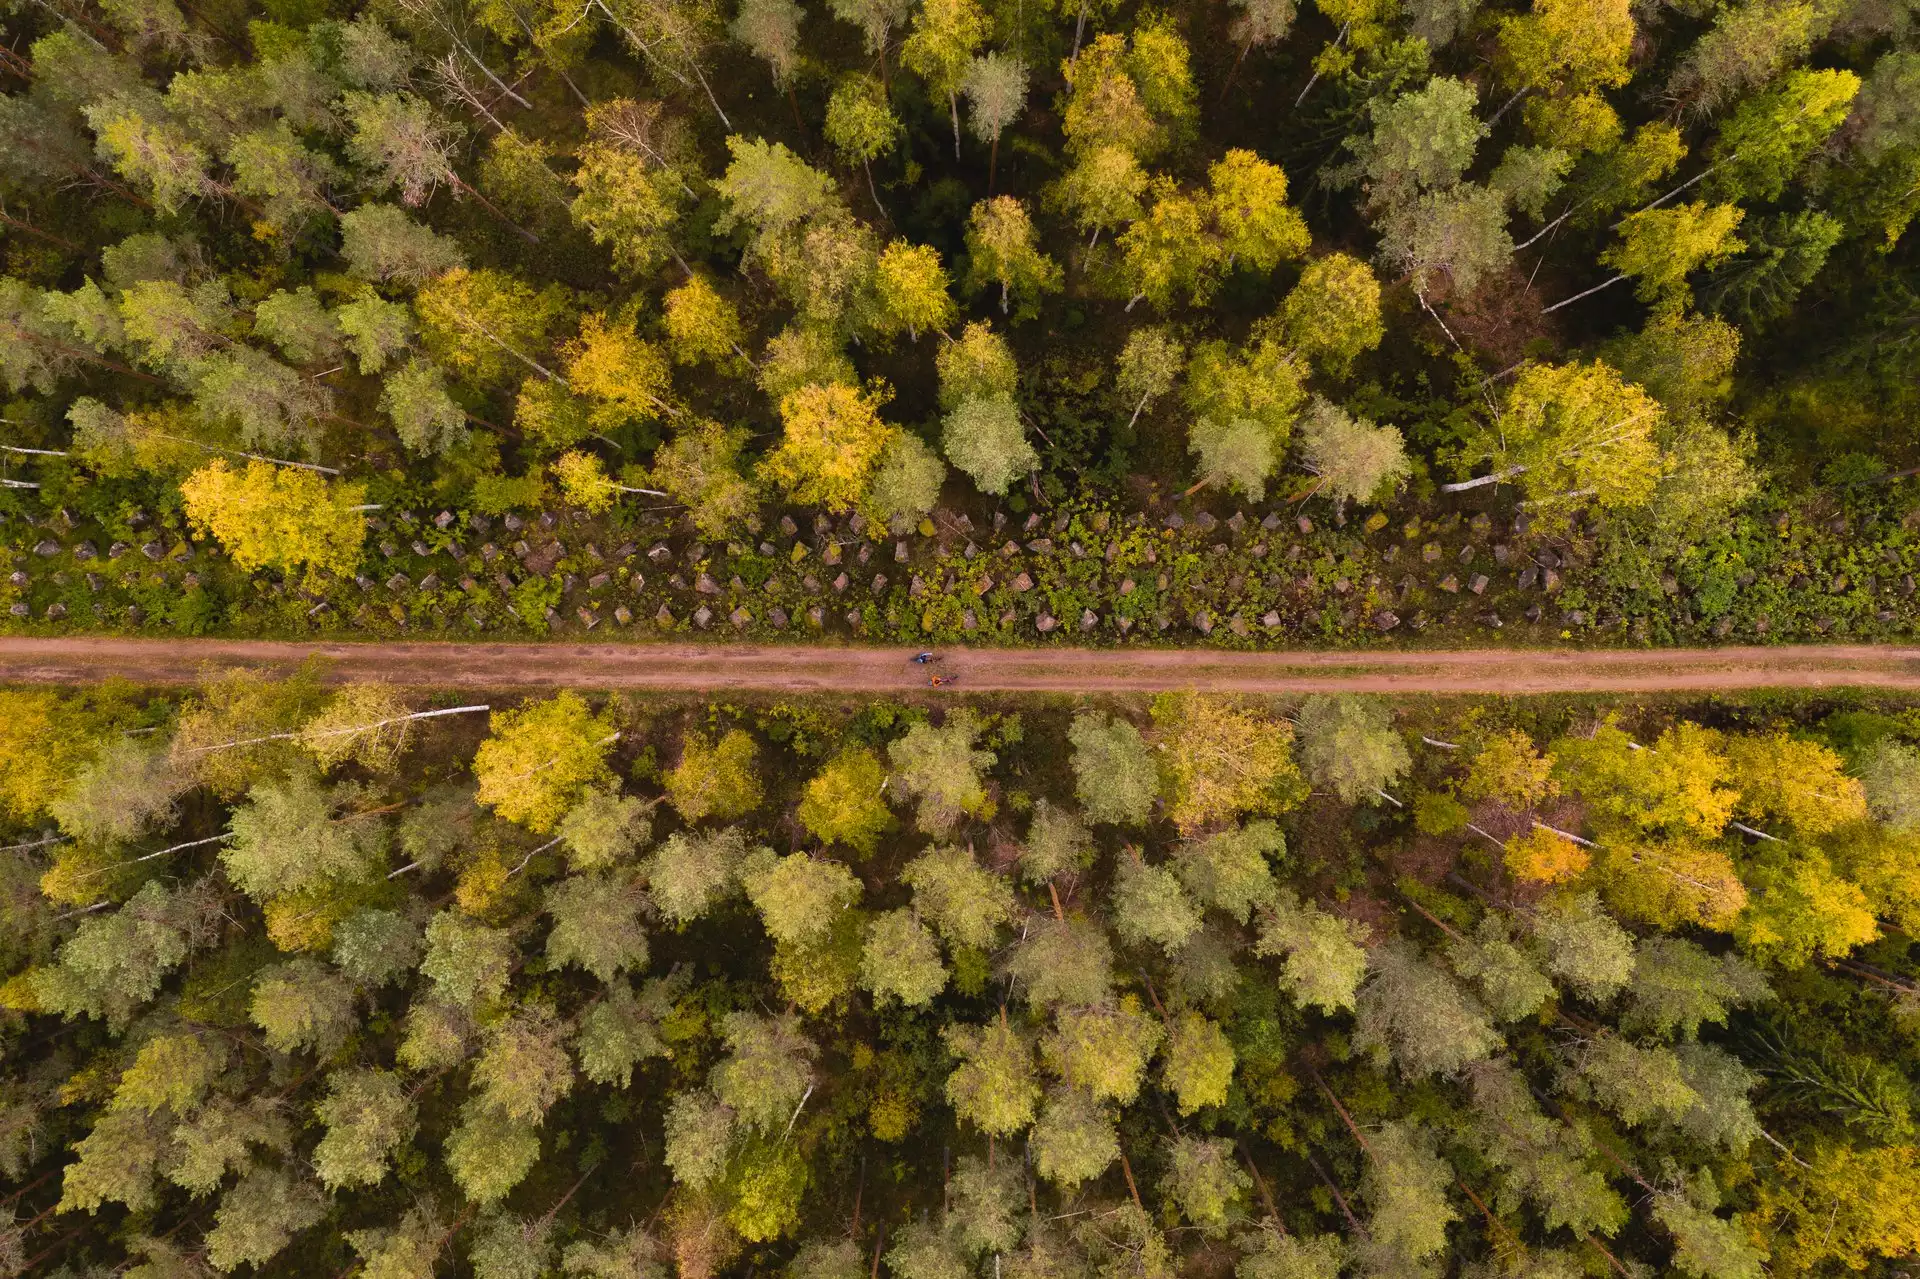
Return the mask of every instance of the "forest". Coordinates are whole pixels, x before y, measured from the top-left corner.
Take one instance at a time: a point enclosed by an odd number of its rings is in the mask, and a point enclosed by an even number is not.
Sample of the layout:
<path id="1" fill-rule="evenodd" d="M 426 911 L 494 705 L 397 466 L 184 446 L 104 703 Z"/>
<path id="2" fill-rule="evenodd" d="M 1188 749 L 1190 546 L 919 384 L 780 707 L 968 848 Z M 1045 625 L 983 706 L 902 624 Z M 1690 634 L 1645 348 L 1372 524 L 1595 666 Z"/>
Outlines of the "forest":
<path id="1" fill-rule="evenodd" d="M 1148 700 L 716 701 L 579 695 L 451 705 L 370 683 L 323 684 L 312 669 L 282 680 L 233 671 L 176 694 L 118 686 L 0 693 L 0 1188 L 0 1274 L 192 1279 L 233 1272 L 309 1276 L 656 1279 L 775 1273 L 798 1279 L 1203 1279 L 1906 1276 L 1920 1252 L 1920 955 L 1920 709 L 1869 697 L 1707 701 L 1245 699 L 1172 692 Z"/>
<path id="2" fill-rule="evenodd" d="M 1163 7 L 1112 0 L 579 0 L 17 0 L 0 13 L 0 517 L 7 630 L 266 634 L 660 632 L 1013 642 L 1454 642 L 1511 624 L 1528 643 L 1911 635 L 1920 299 L 1910 221 L 1920 206 L 1920 20 L 1906 0 L 1255 0 Z"/>

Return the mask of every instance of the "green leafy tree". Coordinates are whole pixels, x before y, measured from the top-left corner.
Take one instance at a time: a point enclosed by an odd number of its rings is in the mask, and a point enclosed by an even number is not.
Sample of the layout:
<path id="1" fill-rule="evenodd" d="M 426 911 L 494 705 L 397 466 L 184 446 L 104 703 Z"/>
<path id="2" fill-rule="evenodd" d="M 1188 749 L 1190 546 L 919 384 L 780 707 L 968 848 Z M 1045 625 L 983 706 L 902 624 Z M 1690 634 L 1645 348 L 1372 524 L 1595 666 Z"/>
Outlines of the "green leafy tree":
<path id="1" fill-rule="evenodd" d="M 1716 956 L 1685 938 L 1657 936 L 1645 939 L 1636 946 L 1632 977 L 1626 992 L 1629 1004 L 1620 1021 L 1624 1031 L 1693 1038 L 1703 1023 L 1725 1026 L 1731 1009 L 1769 999 L 1772 993 L 1762 972 L 1733 954 Z"/>
<path id="2" fill-rule="evenodd" d="M 415 221 L 403 210 L 390 204 L 365 204 L 341 215 L 342 256 L 354 276 L 372 283 L 417 287 L 463 264 L 465 258 L 457 242 Z"/>
<path id="3" fill-rule="evenodd" d="M 588 872 L 606 870 L 630 859 L 637 850 L 650 842 L 652 803 L 632 796 L 624 796 L 613 786 L 587 788 L 556 828 L 573 868 Z"/>
<path id="4" fill-rule="evenodd" d="M 549 1009 L 541 1005 L 530 1005 L 490 1028 L 485 1045 L 476 1060 L 472 1074 L 473 1098 L 478 1104 L 508 1119 L 538 1125 L 550 1108 L 570 1091 L 574 1073 L 562 1043 L 566 1028 Z"/>
<path id="5" fill-rule="evenodd" d="M 951 1200 L 947 1219 L 963 1252 L 971 1256 L 1010 1253 L 1021 1237 L 1022 1178 L 1010 1162 L 996 1164 L 971 1155 L 961 1155 L 955 1162 L 951 1179 Z"/>
<path id="6" fill-rule="evenodd" d="M 900 791 L 917 802 L 917 819 L 920 830 L 936 837 L 947 834 L 968 817 L 989 818 L 995 808 L 981 775 L 995 764 L 995 753 L 974 746 L 982 727 L 970 711 L 963 708 L 950 712 L 938 729 L 925 721 L 915 723 L 906 734 L 889 745 L 888 756 Z"/>
<path id="7" fill-rule="evenodd" d="M 1113 982 L 1111 942 L 1099 923 L 1080 914 L 1062 914 L 1055 918 L 1030 920 L 1025 938 L 1008 964 L 1012 974 L 1026 989 L 1028 1002 L 1036 1007 L 1097 1005 L 1108 999 Z"/>
<path id="8" fill-rule="evenodd" d="M 1600 908 L 1598 897 L 1590 893 L 1551 899 L 1532 919 L 1533 932 L 1545 947 L 1548 971 L 1585 998 L 1598 1002 L 1608 1000 L 1628 983 L 1637 966 L 1634 938 Z"/>
<path id="9" fill-rule="evenodd" d="M 1003 878 L 981 867 L 967 848 L 943 844 L 907 862 L 900 872 L 900 880 L 912 889 L 915 912 L 933 926 L 951 946 L 983 951 L 990 949 L 999 928 L 1011 920 L 1014 906 L 1012 888 Z"/>
<path id="10" fill-rule="evenodd" d="M 1148 819 L 1160 785 L 1158 768 L 1153 752 L 1133 725 L 1120 717 L 1091 712 L 1078 713 L 1068 731 L 1078 798 L 1089 821 L 1122 825 L 1141 825 Z"/>
<path id="11" fill-rule="evenodd" d="M 968 128 L 975 138 L 990 145 L 989 190 L 992 191 L 1000 139 L 1005 130 L 1017 120 L 1025 108 L 1029 81 L 1029 67 L 1019 56 L 993 51 L 972 59 L 960 84 L 960 91 L 969 103 Z"/>
<path id="12" fill-rule="evenodd" d="M 917 14 L 913 31 L 901 47 L 901 65 L 922 78 L 933 94 L 949 99 L 956 161 L 960 156 L 961 130 L 958 99 L 977 50 L 988 34 L 988 17 L 973 0 L 926 0 Z"/>
<path id="13" fill-rule="evenodd" d="M 1179 845 L 1175 850 L 1179 877 L 1188 890 L 1201 902 L 1245 924 L 1255 909 L 1268 906 L 1277 898 L 1269 858 L 1285 856 L 1285 839 L 1272 821 L 1257 820 Z"/>
<path id="14" fill-rule="evenodd" d="M 621 971 L 644 969 L 649 955 L 648 939 L 639 917 L 643 898 L 637 887 L 616 876 L 589 872 L 568 877 L 547 889 L 545 905 L 554 922 L 547 939 L 547 959 L 555 967 L 571 964 L 583 968 L 599 980 L 610 984 Z"/>
<path id="15" fill-rule="evenodd" d="M 939 455 L 916 435 L 903 431 L 891 439 L 882 450 L 861 503 L 862 512 L 869 519 L 898 533 L 903 533 L 929 514 L 937 504 L 948 473 Z"/>
<path id="16" fill-rule="evenodd" d="M 738 827 L 709 832 L 683 831 L 671 835 L 643 865 L 652 902 L 669 922 L 679 928 L 705 915 L 722 899 L 737 889 L 749 852 L 746 834 Z"/>
<path id="17" fill-rule="evenodd" d="M 409 1139 L 415 1128 L 415 1108 L 395 1074 L 375 1069 L 350 1068 L 335 1071 L 328 1076 L 326 1096 L 314 1106 L 315 1115 L 326 1130 L 313 1152 L 314 1169 L 322 1184 L 332 1191 L 344 1187 L 377 1185 L 386 1178 L 393 1153 Z"/>
<path id="18" fill-rule="evenodd" d="M 1056 1012 L 1054 1028 L 1040 1043 L 1043 1061 L 1067 1087 L 1088 1092 L 1095 1100 L 1130 1105 L 1137 1097 L 1147 1066 L 1164 1035 L 1160 1020 L 1139 1008 L 1138 1000 L 1128 997 L 1112 1008 L 1061 1009 Z"/>
<path id="19" fill-rule="evenodd" d="M 908 1007 L 926 1007 L 946 986 L 949 979 L 934 936 L 912 910 L 900 909 L 882 913 L 869 922 L 861 958 L 860 984 L 880 999 L 892 997 Z"/>
<path id="20" fill-rule="evenodd" d="M 245 1263 L 259 1268 L 283 1252 L 296 1236 L 317 1224 L 327 1212 L 326 1200 L 317 1188 L 286 1170 L 256 1166 L 223 1195 L 214 1215 L 214 1226 L 205 1234 L 206 1258 L 217 1270 L 230 1271 Z"/>
<path id="21" fill-rule="evenodd" d="M 1186 1220 L 1208 1233 L 1223 1233 L 1253 1184 L 1235 1158 L 1233 1141 L 1225 1138 L 1177 1137 L 1166 1139 L 1167 1189 Z"/>
<path id="22" fill-rule="evenodd" d="M 1352 697 L 1314 696 L 1303 702 L 1297 720 L 1302 762 L 1309 777 L 1317 784 L 1328 787 L 1344 802 L 1353 803 L 1365 796 L 1378 794 L 1405 774 L 1412 761 L 1402 738 L 1392 725 L 1390 712 L 1384 705 Z"/>
<path id="23" fill-rule="evenodd" d="M 1516 248 L 1507 230 L 1506 198 L 1501 192 L 1471 183 L 1462 183 L 1441 191 L 1431 191 L 1390 206 L 1382 216 L 1382 257 L 1410 278 L 1421 298 L 1443 277 L 1456 296 L 1472 296 L 1483 280 L 1498 274 L 1509 266 Z"/>
<path id="24" fill-rule="evenodd" d="M 1116 932 L 1124 942 L 1133 945 L 1156 944 L 1172 956 L 1199 930 L 1202 920 L 1200 907 L 1188 896 L 1175 873 L 1164 865 L 1148 865 L 1136 855 L 1118 861 L 1111 898 Z"/>
<path id="25" fill-rule="evenodd" d="M 1848 70 L 1797 70 L 1783 77 L 1777 89 L 1745 99 L 1722 126 L 1711 153 L 1715 166 L 1706 183 L 1714 198 L 1777 200 L 1802 162 L 1844 122 L 1862 83 L 1858 75 Z"/>
<path id="26" fill-rule="evenodd" d="M 647 480 L 684 505 L 695 528 L 705 535 L 718 538 L 750 520 L 762 496 L 756 484 L 742 473 L 741 457 L 750 435 L 744 428 L 728 428 L 705 418 L 683 425 L 667 444 L 656 450 Z"/>
<path id="27" fill-rule="evenodd" d="M 681 979 L 671 976 L 648 982 L 637 996 L 626 981 L 612 983 L 605 999 L 594 1004 L 581 1018 L 575 1049 L 582 1073 L 595 1084 L 629 1087 L 634 1066 L 647 1058 L 667 1056 L 668 1048 L 658 1026 L 685 984 Z"/>
<path id="28" fill-rule="evenodd" d="M 788 1014 L 769 1017 L 751 1013 L 730 1013 L 720 1022 L 728 1053 L 711 1071 L 710 1082 L 716 1097 L 733 1112 L 739 1122 L 766 1135 L 784 1128 L 815 1080 L 813 1062 L 819 1050 L 802 1032 L 798 1019 Z"/>
<path id="29" fill-rule="evenodd" d="M 1015 482 L 1038 467 L 1039 457 L 1025 437 L 1025 428 L 1018 408 L 1011 397 L 1002 395 L 990 398 L 965 400 L 943 418 L 942 443 L 949 461 L 969 475 L 983 492 L 997 496 L 1004 495 Z"/>
<path id="30" fill-rule="evenodd" d="M 804 852 L 773 860 L 762 859 L 763 865 L 750 868 L 742 879 L 746 892 L 760 914 L 766 930 L 779 944 L 800 945 L 817 940 L 832 928 L 836 916 L 854 907 L 862 893 L 861 881 L 843 864 L 815 858 Z"/>
<path id="31" fill-rule="evenodd" d="M 312 912 L 343 889 L 375 879 L 386 858 L 387 830 L 381 822 L 352 811 L 362 803 L 357 787 L 326 788 L 306 772 L 296 772 L 280 783 L 262 782 L 251 789 L 247 803 L 234 811 L 228 840 L 219 856 L 232 883 L 269 909 L 269 933 L 286 943 L 301 934 L 281 931 L 274 908 L 292 905 L 298 912 Z M 315 938 L 324 945 L 331 922 Z"/>
<path id="32" fill-rule="evenodd" d="M 959 1117 L 993 1137 L 1009 1137 L 1031 1124 L 1040 1095 L 1030 1042 L 1003 1019 L 980 1027 L 957 1023 L 947 1026 L 942 1033 L 950 1051 L 961 1062 L 946 1080 L 945 1094 Z"/>
<path id="33" fill-rule="evenodd" d="M 970 1272 L 956 1234 L 946 1223 L 936 1224 L 930 1221 L 912 1222 L 900 1232 L 885 1258 L 889 1272 L 898 1279 L 961 1279 Z"/>
<path id="34" fill-rule="evenodd" d="M 1060 267 L 1037 247 L 1034 226 L 1024 204 L 1012 197 L 1001 196 L 975 204 L 970 214 L 965 239 L 969 263 L 965 286 L 971 292 L 997 285 L 1000 291 L 1001 314 L 1012 316 L 1015 323 L 1036 315 L 1043 294 L 1060 291 L 1064 279 Z"/>
<path id="35" fill-rule="evenodd" d="M 1020 850 L 1021 876 L 1030 883 L 1043 884 L 1057 876 L 1085 870 L 1092 865 L 1096 854 L 1092 838 L 1082 821 L 1072 813 L 1043 799 L 1036 802 L 1026 839 Z"/>
<path id="36" fill-rule="evenodd" d="M 1551 1120 L 1540 1109 L 1525 1078 L 1505 1062 L 1493 1061 L 1474 1066 L 1469 1074 L 1472 1102 L 1469 1123 L 1470 1138 L 1497 1173 L 1499 1186 L 1509 1194 L 1535 1203 L 1552 1230 L 1566 1225 L 1576 1230 L 1616 1231 L 1627 1218 L 1626 1205 L 1593 1165 L 1592 1142 L 1583 1129 Z"/>
<path id="37" fill-rule="evenodd" d="M 1255 953 L 1283 958 L 1280 984 L 1297 1002 L 1314 1005 L 1329 1013 L 1355 1007 L 1356 995 L 1369 968 L 1369 953 L 1362 945 L 1364 930 L 1353 921 L 1330 915 L 1310 903 L 1302 903 L 1291 890 L 1282 888 L 1263 918 Z"/>
<path id="38" fill-rule="evenodd" d="M 429 456 L 444 455 L 469 439 L 467 415 L 446 389 L 444 376 L 432 362 L 417 356 L 394 368 L 384 379 L 380 407 L 387 414 L 404 446 L 418 455 Z"/>
<path id="39" fill-rule="evenodd" d="M 1104 232 L 1131 223 L 1144 213 L 1142 201 L 1149 187 L 1149 176 L 1131 150 L 1111 143 L 1086 152 L 1046 195 L 1049 205 L 1071 214 L 1078 230 L 1088 234 L 1088 249 L 1090 253 Z"/>
<path id="40" fill-rule="evenodd" d="M 1214 484 L 1241 494 L 1255 503 L 1264 500 L 1267 483 L 1278 461 L 1272 434 L 1256 420 L 1245 418 L 1226 420 L 1199 418 L 1189 428 L 1189 451 L 1197 456 L 1199 478 L 1192 491 Z"/>
<path id="41" fill-rule="evenodd" d="M 1489 1012 L 1497 1022 L 1515 1022 L 1535 1015 L 1555 994 L 1555 988 L 1531 952 L 1514 938 L 1505 919 L 1491 914 L 1483 918 L 1473 934 L 1450 939 L 1445 951 L 1455 974 L 1472 982 Z"/>
<path id="42" fill-rule="evenodd" d="M 447 1233 L 446 1223 L 439 1218 L 429 1202 L 409 1210 L 395 1226 L 374 1227 L 346 1233 L 346 1240 L 362 1258 L 364 1273 L 371 1279 L 431 1279 L 441 1247 Z"/>
<path id="43" fill-rule="evenodd" d="M 250 1012 L 253 1023 L 261 1028 L 268 1047 L 278 1052 L 313 1051 L 320 1059 L 330 1056 L 352 1031 L 357 1021 L 352 984 L 328 965 L 303 957 L 265 970 L 253 984 Z"/>
<path id="44" fill-rule="evenodd" d="M 1355 1004 L 1361 1044 L 1377 1054 L 1392 1057 L 1407 1078 L 1415 1079 L 1436 1073 L 1450 1073 L 1490 1055 L 1501 1043 L 1482 1006 L 1446 975 L 1403 943 L 1393 942 L 1380 946 L 1371 956 L 1370 975 Z"/>
<path id="45" fill-rule="evenodd" d="M 1120 1155 L 1117 1131 L 1107 1112 L 1090 1096 L 1076 1089 L 1057 1088 L 1050 1092 L 1030 1135 L 1036 1169 L 1040 1175 L 1067 1192 L 1101 1175 Z"/>
<path id="46" fill-rule="evenodd" d="M 803 10 L 792 0 L 747 0 L 740 7 L 730 27 L 732 35 L 754 55 L 767 63 L 777 87 L 789 87 L 801 63 L 800 28 L 804 15 Z"/>
<path id="47" fill-rule="evenodd" d="M 1166 330 L 1157 326 L 1142 326 L 1131 331 L 1116 364 L 1116 386 L 1125 400 L 1134 404 L 1127 427 L 1132 428 L 1147 408 L 1170 391 L 1183 366 L 1185 353 L 1183 345 Z"/>
<path id="48" fill-rule="evenodd" d="M 451 911 L 444 910 L 435 915 L 426 929 L 426 949 L 420 972 L 433 983 L 435 997 L 461 1008 L 498 999 L 505 992 L 512 966 L 513 948 L 509 932 L 465 919 Z"/>
<path id="49" fill-rule="evenodd" d="M 1301 416 L 1297 428 L 1303 464 L 1319 477 L 1315 488 L 1341 501 L 1382 502 L 1409 477 L 1411 471 L 1401 430 L 1355 417 L 1320 396 L 1313 396 Z"/>
<path id="50" fill-rule="evenodd" d="M 498 1203 L 529 1174 L 539 1157 L 540 1143 L 537 1126 L 533 1122 L 512 1117 L 471 1097 L 461 1108 L 459 1122 L 446 1139 L 444 1160 L 455 1182 L 471 1202 L 482 1207 Z"/>
<path id="51" fill-rule="evenodd" d="M 1455 1179 L 1452 1169 L 1437 1152 L 1433 1136 L 1414 1122 L 1391 1122 L 1371 1134 L 1367 1142 L 1367 1159 L 1360 1190 L 1370 1206 L 1367 1235 L 1356 1250 L 1363 1265 L 1409 1273 L 1446 1248 L 1446 1227 L 1459 1216 L 1446 1194 Z"/>
<path id="52" fill-rule="evenodd" d="M 697 1192 L 716 1181 L 725 1173 L 733 1133 L 733 1112 L 709 1094 L 702 1092 L 683 1092 L 675 1095 L 667 1107 L 665 1126 L 665 1157 L 677 1183 Z"/>

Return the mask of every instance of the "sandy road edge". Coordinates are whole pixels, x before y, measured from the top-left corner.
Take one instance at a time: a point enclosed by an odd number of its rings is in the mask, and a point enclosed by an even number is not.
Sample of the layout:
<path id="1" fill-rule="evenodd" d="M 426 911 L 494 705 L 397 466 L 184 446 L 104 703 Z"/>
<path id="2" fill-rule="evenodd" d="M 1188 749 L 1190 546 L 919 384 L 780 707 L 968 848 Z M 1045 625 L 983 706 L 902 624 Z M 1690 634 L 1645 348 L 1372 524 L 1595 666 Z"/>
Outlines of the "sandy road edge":
<path id="1" fill-rule="evenodd" d="M 1920 690 L 1920 647 L 1837 645 L 1650 650 L 1283 651 L 1256 653 L 1169 649 L 953 649 L 934 670 L 957 676 L 956 691 L 1145 692 L 1182 688 L 1248 693 L 1351 692 L 1453 694 L 1702 691 L 1766 688 L 1867 687 Z M 379 678 L 405 686 L 450 688 L 579 687 L 673 690 L 900 692 L 925 687 L 925 669 L 909 664 L 906 648 L 669 644 L 305 643 L 236 640 L 0 637 L 0 683 L 88 683 L 114 678 L 149 684 L 190 683 L 212 666 L 290 667 L 318 656 L 331 680 Z"/>

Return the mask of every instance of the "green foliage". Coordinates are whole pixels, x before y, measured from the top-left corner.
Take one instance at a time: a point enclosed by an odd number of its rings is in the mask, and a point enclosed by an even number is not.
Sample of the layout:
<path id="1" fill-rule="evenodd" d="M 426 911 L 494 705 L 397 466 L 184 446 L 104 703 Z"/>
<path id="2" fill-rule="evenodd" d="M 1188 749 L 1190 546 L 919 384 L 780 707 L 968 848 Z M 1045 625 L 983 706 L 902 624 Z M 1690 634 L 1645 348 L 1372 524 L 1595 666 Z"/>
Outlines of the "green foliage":
<path id="1" fill-rule="evenodd" d="M 1392 726 L 1390 712 L 1381 704 L 1356 698 L 1315 696 L 1304 701 L 1296 719 L 1302 762 L 1310 779 L 1349 803 L 1380 793 L 1405 773 L 1412 761 L 1403 740 Z"/>
<path id="2" fill-rule="evenodd" d="M 315 1116 L 327 1130 L 313 1151 L 314 1173 L 329 1190 L 362 1185 L 377 1185 L 387 1176 L 389 1160 L 397 1148 L 407 1141 L 415 1127 L 414 1110 L 397 1076 L 381 1070 L 359 1068 L 336 1071 L 329 1076 L 326 1096 L 314 1106 Z"/>
<path id="3" fill-rule="evenodd" d="M 995 753 L 974 747 L 982 727 L 972 713 L 964 708 L 951 711 L 938 729 L 925 721 L 915 723 L 905 735 L 888 745 L 894 780 L 905 795 L 917 801 L 917 819 L 920 830 L 936 837 L 949 833 L 966 817 L 991 818 L 994 808 L 981 774 L 996 763 Z"/>

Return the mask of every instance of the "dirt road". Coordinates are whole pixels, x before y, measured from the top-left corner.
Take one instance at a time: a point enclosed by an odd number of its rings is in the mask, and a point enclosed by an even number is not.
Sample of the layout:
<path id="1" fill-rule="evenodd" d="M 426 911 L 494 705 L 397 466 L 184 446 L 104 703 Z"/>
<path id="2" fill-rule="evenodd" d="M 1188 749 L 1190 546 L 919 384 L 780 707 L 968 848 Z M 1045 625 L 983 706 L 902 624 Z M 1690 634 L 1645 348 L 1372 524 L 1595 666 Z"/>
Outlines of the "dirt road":
<path id="1" fill-rule="evenodd" d="M 909 664 L 906 649 L 812 646 L 422 643 L 310 644 L 255 641 L 0 638 L 0 682 L 84 683 L 116 677 L 147 684 L 189 683 L 209 669 L 237 666 L 285 668 L 317 654 L 334 680 L 377 678 L 402 686 L 446 688 L 549 688 L 865 692 L 902 692 L 925 687 L 927 670 L 957 676 L 956 691 L 1143 692 L 1182 688 L 1253 693 L 1355 692 L 1485 694 L 1690 691 L 1858 686 L 1920 690 L 1920 648 L 1883 646 L 1797 646 L 1641 651 L 1553 651 L 1513 650 L 1225 653 L 1207 650 L 1009 649 L 950 650 L 930 669 Z"/>

